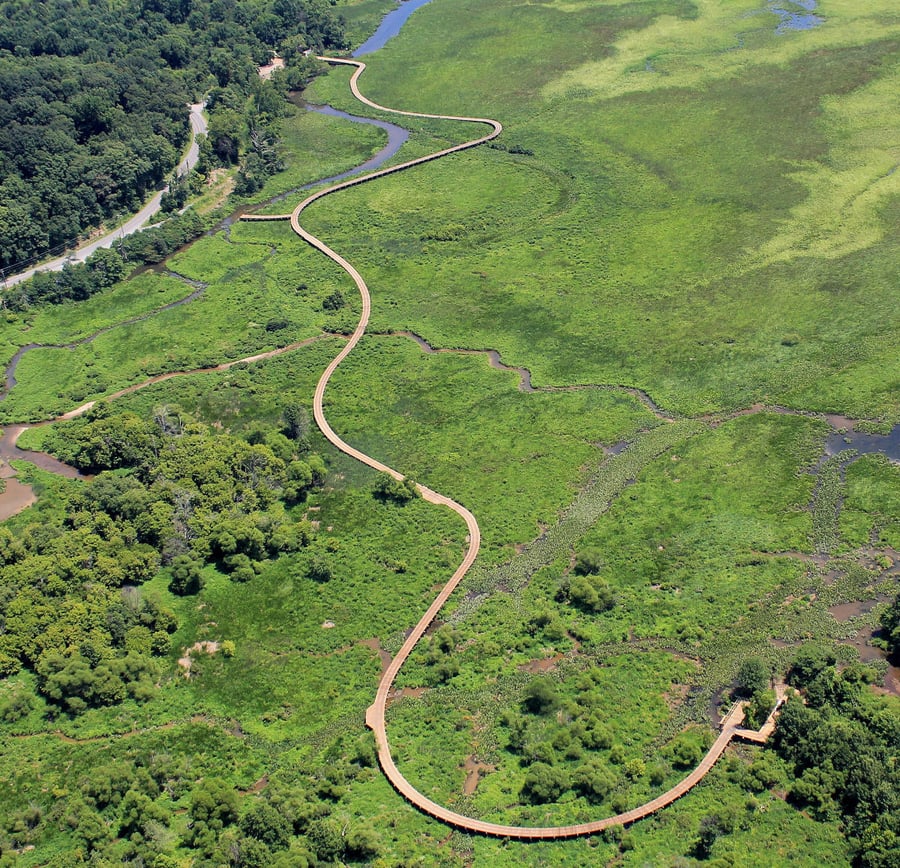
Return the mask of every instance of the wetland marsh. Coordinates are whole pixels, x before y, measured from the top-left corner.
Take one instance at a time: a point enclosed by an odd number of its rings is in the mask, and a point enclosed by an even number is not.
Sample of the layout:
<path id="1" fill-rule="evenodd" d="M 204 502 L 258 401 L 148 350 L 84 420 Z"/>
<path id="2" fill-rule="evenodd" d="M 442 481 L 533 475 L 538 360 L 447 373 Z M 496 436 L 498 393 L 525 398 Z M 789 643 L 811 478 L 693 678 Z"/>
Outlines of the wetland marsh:
<path id="1" fill-rule="evenodd" d="M 491 145 L 346 190 L 309 208 L 304 223 L 363 273 L 372 293 L 372 327 L 329 385 L 325 411 L 341 438 L 471 509 L 484 535 L 480 559 L 399 676 L 386 721 L 399 768 L 418 789 L 455 810 L 496 822 L 541 825 L 580 822 L 639 805 L 682 778 L 711 742 L 710 708 L 729 694 L 747 657 L 783 674 L 813 640 L 851 668 L 896 587 L 895 555 L 900 548 L 900 470 L 894 460 L 899 421 L 895 267 L 898 255 L 896 147 L 900 30 L 887 0 L 819 3 L 820 27 L 781 30 L 778 13 L 750 2 L 520 3 L 515 0 L 432 0 L 372 61 L 363 84 L 374 101 L 403 109 L 499 118 L 505 133 Z M 307 547 L 271 559 L 245 584 L 208 565 L 196 597 L 170 594 L 168 567 L 143 585 L 143 594 L 171 608 L 179 620 L 157 695 L 54 720 L 40 694 L 26 715 L 0 730 L 11 765 L 0 781 L 6 806 L 48 805 L 45 789 L 77 789 L 97 755 L 94 742 L 58 743 L 54 729 L 73 739 L 97 738 L 112 763 L 163 752 L 186 769 L 155 797 L 173 833 L 159 845 L 172 860 L 209 859 L 184 845 L 191 780 L 220 775 L 250 806 L 297 786 L 328 822 L 372 822 L 376 855 L 344 860 L 441 864 L 694 864 L 705 817 L 719 817 L 710 855 L 738 864 L 863 865 L 837 810 L 797 809 L 795 768 L 770 747 L 733 747 L 701 786 L 650 820 L 585 840 L 528 844 L 469 837 L 411 810 L 376 769 L 363 719 L 384 664 L 463 556 L 466 529 L 454 515 L 420 500 L 379 499 L 376 474 L 333 449 L 310 429 L 306 436 L 328 463 L 326 482 L 289 513 L 312 528 Z M 111 404 L 149 420 L 163 409 L 259 442 L 259 429 L 277 429 L 286 401 L 310 409 L 315 383 L 359 317 L 359 303 L 344 275 L 278 223 L 238 223 L 172 257 L 167 267 L 208 288 L 182 308 L 183 282 L 147 273 L 87 302 L 6 317 L 0 336 L 8 361 L 24 343 L 79 343 L 72 351 L 29 351 L 0 410 L 8 423 L 45 419 L 153 376 L 285 349 L 258 362 L 158 381 Z M 300 113 L 283 128 L 292 158 L 254 202 L 351 169 L 382 146 L 380 132 Z M 465 139 L 453 123 L 411 120 L 409 139 L 391 159 L 411 159 Z M 40 499 L 8 524 L 23 536 L 53 512 L 54 486 L 80 486 L 19 465 Z M 20 864 L 36 865 L 81 846 L 77 827 L 46 824 Z M 342 69 L 315 81 L 304 98 L 357 114 Z M 858 693 L 859 714 L 886 721 L 900 715 L 900 701 L 865 684 Z M 187 680 L 176 663 L 186 647 L 231 642 L 231 654 L 198 655 Z M 27 668 L 3 682 L 4 699 L 35 684 Z M 53 426 L 26 432 L 25 446 L 56 445 Z M 348 5 L 348 15 L 371 15 L 369 1 Z M 318 562 L 329 563 L 329 581 L 311 578 Z M 883 683 L 888 668 L 876 660 L 870 679 Z M 317 839 L 299 831 L 292 848 Z M 343 306 L 323 306 L 339 290 Z"/>

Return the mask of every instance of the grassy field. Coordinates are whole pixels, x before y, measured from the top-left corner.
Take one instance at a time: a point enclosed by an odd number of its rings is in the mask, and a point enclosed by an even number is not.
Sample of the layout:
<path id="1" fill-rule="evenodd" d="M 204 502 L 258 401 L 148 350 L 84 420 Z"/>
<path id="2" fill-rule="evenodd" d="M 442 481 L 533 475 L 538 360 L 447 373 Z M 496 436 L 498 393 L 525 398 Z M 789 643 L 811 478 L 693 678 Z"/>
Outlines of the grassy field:
<path id="1" fill-rule="evenodd" d="M 755 2 L 434 0 L 368 65 L 362 91 L 388 107 L 495 117 L 505 125 L 499 142 L 328 197 L 306 212 L 303 223 L 359 268 L 373 292 L 370 332 L 331 380 L 324 406 L 334 428 L 351 444 L 469 507 L 480 521 L 484 544 L 477 564 L 401 673 L 387 722 L 399 767 L 424 794 L 466 813 L 502 822 L 562 823 L 597 818 L 640 804 L 681 779 L 713 738 L 716 718 L 747 656 L 781 674 L 804 642 L 824 642 L 844 664 L 855 660 L 896 584 L 900 529 L 900 470 L 884 458 L 847 454 L 821 463 L 830 412 L 886 426 L 899 422 L 896 279 L 898 253 L 900 20 L 890 0 L 821 0 L 819 28 L 777 34 L 778 16 Z M 209 566 L 198 597 L 173 597 L 165 569 L 142 592 L 174 610 L 179 622 L 155 697 L 50 720 L 43 698 L 18 722 L 0 722 L 5 763 L 0 778 L 3 829 L 31 802 L 46 812 L 34 849 L 17 855 L 21 865 L 60 864 L 80 845 L 53 806 L 76 796 L 92 766 L 167 757 L 175 784 L 156 798 L 167 814 L 157 851 L 184 867 L 196 856 L 183 845 L 192 786 L 214 775 L 241 792 L 242 812 L 283 787 L 312 792 L 342 824 L 364 818 L 377 828 L 377 856 L 346 861 L 390 865 L 693 865 L 702 820 L 715 814 L 729 829 L 714 842 L 710 865 L 848 865 L 854 856 L 836 817 L 816 820 L 784 799 L 792 772 L 769 748 L 736 747 L 685 799 L 634 827 L 579 841 L 526 844 L 465 836 L 417 814 L 370 763 L 339 779 L 372 745 L 362 720 L 380 674 L 379 650 L 394 651 L 461 558 L 465 529 L 454 515 L 415 499 L 401 506 L 372 496 L 377 474 L 336 453 L 311 430 L 311 443 L 329 462 L 325 487 L 292 510 L 317 525 L 310 547 L 271 561 L 254 580 L 239 585 Z M 329 333 L 320 340 L 265 362 L 167 380 L 117 401 L 145 418 L 162 406 L 246 436 L 277 428 L 285 401 L 310 409 L 315 382 L 359 316 L 359 301 L 345 275 L 278 224 L 234 224 L 172 256 L 166 268 L 207 288 L 195 302 L 160 311 L 195 287 L 162 273 L 144 273 L 85 303 L 8 316 L 0 325 L 0 352 L 7 361 L 25 343 L 80 345 L 26 353 L 0 411 L 3 422 L 44 419 L 159 373 L 210 366 Z M 288 212 L 302 197 L 294 189 L 366 158 L 382 144 L 382 132 L 303 112 L 283 122 L 287 168 L 253 200 L 273 212 Z M 397 162 L 473 136 L 462 124 L 416 121 Z M 553 765 L 572 785 L 545 803 L 532 803 L 523 790 L 535 761 Z M 336 69 L 314 83 L 305 98 L 363 114 L 346 89 L 348 70 Z M 389 4 L 367 0 L 341 6 L 358 42 Z M 14 533 L 53 502 L 59 480 L 22 468 L 41 496 L 39 506 L 9 522 Z M 230 653 L 194 654 L 190 680 L 177 660 L 201 641 L 233 642 Z M 26 671 L 0 682 L 0 702 L 36 684 Z M 585 579 L 604 604 L 576 595 L 580 556 L 592 562 Z M 527 706 L 536 680 L 556 697 L 543 713 Z M 324 584 L 308 576 L 314 557 L 328 557 L 335 575 Z M 870 693 L 885 719 L 900 716 L 900 699 Z M 521 390 L 521 372 L 491 366 L 490 349 L 508 366 L 528 368 L 535 391 Z M 594 793 L 575 785 L 585 767 L 599 782 Z M 338 289 L 348 302 L 336 311 L 322 305 Z M 463 791 L 473 766 L 481 769 L 477 789 Z M 427 353 L 408 330 L 440 351 Z"/>
<path id="2" fill-rule="evenodd" d="M 774 16 L 755 14 L 749 4 L 544 5 L 492 4 L 488 9 L 461 2 L 431 5 L 416 12 L 421 28 L 404 31 L 362 81 L 365 91 L 382 104 L 494 116 L 505 124 L 503 143 L 533 150 L 534 156 L 481 152 L 419 169 L 415 197 L 402 177 L 319 204 L 306 220 L 365 263 L 374 288 L 385 292 L 383 315 L 446 346 L 484 346 L 487 329 L 510 363 L 529 365 L 539 383 L 624 382 L 644 388 L 670 408 L 693 414 L 769 400 L 816 411 L 845 408 L 849 415 L 898 419 L 897 399 L 881 376 L 897 315 L 890 291 L 896 247 L 897 155 L 889 119 L 896 116 L 897 29 L 889 10 L 830 3 L 828 23 L 812 31 L 775 35 Z M 651 73 L 618 67 L 624 56 L 634 56 L 665 31 L 665 67 Z M 389 201 L 392 213 L 371 244 L 358 245 L 367 216 L 344 222 L 350 210 L 382 212 Z M 484 36 L 510 17 L 513 8 L 525 36 L 499 50 Z M 329 80 L 315 83 L 314 92 L 339 103 L 339 93 Z M 693 49 L 683 55 L 667 39 L 681 31 Z M 441 232 L 450 210 L 466 234 Z M 516 232 L 507 221 L 526 208 L 528 225 Z M 439 274 L 424 310 L 420 287 Z M 475 173 L 472 185 L 451 184 L 459 171 Z M 742 40 L 727 36 L 723 15 Z M 526 192 L 508 189 L 510 174 Z M 878 13 L 886 24 L 867 30 Z M 597 41 L 577 38 L 588 27 Z M 616 61 L 577 55 L 599 52 Z"/>

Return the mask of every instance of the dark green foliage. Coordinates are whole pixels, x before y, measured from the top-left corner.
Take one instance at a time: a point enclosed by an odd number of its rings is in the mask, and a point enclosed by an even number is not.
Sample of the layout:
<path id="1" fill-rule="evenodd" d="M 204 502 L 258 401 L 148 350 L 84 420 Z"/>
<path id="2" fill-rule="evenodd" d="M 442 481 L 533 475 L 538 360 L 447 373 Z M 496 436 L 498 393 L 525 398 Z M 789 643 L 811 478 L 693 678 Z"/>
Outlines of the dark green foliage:
<path id="1" fill-rule="evenodd" d="M 39 688 L 48 700 L 73 714 L 81 713 L 89 708 L 116 704 L 129 695 L 139 700 L 147 700 L 152 694 L 157 668 L 147 656 L 135 652 L 108 660 L 99 659 L 93 662 L 80 653 L 68 656 L 56 651 L 48 651 L 42 655 L 36 667 Z"/>
<path id="2" fill-rule="evenodd" d="M 698 832 L 698 837 L 693 848 L 693 855 L 700 860 L 706 860 L 710 858 L 714 844 L 718 838 L 731 832 L 734 827 L 733 818 L 715 813 L 706 815 L 701 819 Z"/>
<path id="3" fill-rule="evenodd" d="M 199 237 L 207 228 L 202 218 L 194 210 L 189 210 L 169 218 L 159 225 L 133 234 L 116 241 L 114 246 L 125 262 L 134 266 L 159 263 L 183 246 Z"/>
<path id="4" fill-rule="evenodd" d="M 207 229 L 204 221 L 193 210 L 168 218 L 159 225 L 142 230 L 115 241 L 114 248 L 97 250 L 83 263 L 66 263 L 60 271 L 40 271 L 28 280 L 17 284 L 3 294 L 3 307 L 20 312 L 44 305 L 83 300 L 113 285 L 129 271 L 129 267 L 160 262 L 184 245 L 200 236 Z"/>
<path id="5" fill-rule="evenodd" d="M 753 693 L 745 709 L 745 725 L 753 729 L 758 729 L 762 727 L 771 712 L 775 706 L 776 700 L 775 691 L 766 689 L 764 690 L 758 690 Z"/>
<path id="6" fill-rule="evenodd" d="M 802 647 L 795 657 L 787 678 L 788 683 L 795 686 L 808 686 L 818 675 L 834 665 L 836 661 L 833 652 L 826 648 L 813 644 L 809 644 Z"/>
<path id="7" fill-rule="evenodd" d="M 286 467 L 286 479 L 284 487 L 284 500 L 290 503 L 295 503 L 303 500 L 308 490 L 313 486 L 316 475 L 310 463 L 302 460 L 293 460 Z"/>
<path id="8" fill-rule="evenodd" d="M 306 832 L 306 838 L 317 858 L 325 863 L 337 861 L 343 853 L 345 844 L 340 826 L 335 819 L 327 818 L 311 820 Z"/>
<path id="9" fill-rule="evenodd" d="M 780 754 L 789 759 L 798 759 L 802 746 L 806 744 L 817 724 L 818 718 L 813 709 L 809 708 L 797 698 L 790 698 L 784 705 L 779 716 L 774 739 L 774 743 Z"/>
<path id="10" fill-rule="evenodd" d="M 76 839 L 90 852 L 97 850 L 111 838 L 111 831 L 101 816 L 89 808 L 83 801 L 75 799 L 68 805 L 64 818 L 64 824 L 73 832 Z"/>
<path id="11" fill-rule="evenodd" d="M 560 586 L 557 596 L 558 600 L 568 602 L 577 608 L 589 613 L 598 613 L 608 611 L 615 607 L 615 597 L 607 582 L 599 576 L 594 574 L 578 574 L 573 577 L 564 579 Z"/>
<path id="12" fill-rule="evenodd" d="M 351 860 L 367 862 L 378 856 L 381 849 L 380 837 L 371 824 L 352 827 L 346 838 L 346 857 Z"/>
<path id="13" fill-rule="evenodd" d="M 188 132 L 185 104 L 191 101 L 184 81 L 171 70 L 112 58 L 90 62 L 71 56 L 53 56 L 66 50 L 55 46 L 37 51 L 32 45 L 32 56 L 0 58 L 0 149 L 8 170 L 0 189 L 0 238 L 0 264 L 14 264 L 75 238 L 81 229 L 123 210 L 133 210 L 175 164 Z M 0 44 L 22 38 L 22 31 L 56 33 L 31 17 L 30 11 L 45 4 L 17 5 L 9 22 L 6 3 L 4 18 L 19 33 L 0 35 Z M 58 10 L 59 20 L 69 22 L 71 16 Z"/>
<path id="14" fill-rule="evenodd" d="M 592 803 L 600 803 L 607 797 L 617 783 L 617 777 L 602 762 L 592 761 L 576 769 L 572 777 L 572 782 L 576 791 Z"/>
<path id="15" fill-rule="evenodd" d="M 425 662 L 429 668 L 428 681 L 431 686 L 446 683 L 459 672 L 459 662 L 452 656 L 459 642 L 459 634 L 449 625 L 443 625 L 432 635 L 429 641 Z"/>
<path id="16" fill-rule="evenodd" d="M 243 868 L 268 868 L 272 863 L 273 852 L 263 841 L 250 837 L 237 837 L 234 833 L 229 831 L 220 836 L 219 842 L 213 853 L 212 864 L 234 864 L 239 865 Z"/>
<path id="17" fill-rule="evenodd" d="M 350 756 L 351 761 L 356 763 L 363 768 L 374 768 L 377 763 L 377 756 L 374 741 L 370 732 L 360 736 L 355 743 L 353 751 Z"/>
<path id="18" fill-rule="evenodd" d="M 604 565 L 602 552 L 598 549 L 591 548 L 578 553 L 573 571 L 576 575 L 581 576 L 596 575 L 600 573 Z"/>
<path id="19" fill-rule="evenodd" d="M 0 702 L 0 721 L 7 723 L 14 723 L 25 717 L 30 713 L 34 706 L 34 700 L 30 693 L 20 689 L 6 696 Z"/>
<path id="20" fill-rule="evenodd" d="M 172 578 L 169 584 L 169 589 L 179 596 L 197 594 L 202 587 L 202 577 L 201 573 L 202 563 L 196 558 L 186 554 L 181 554 L 174 558 L 170 567 Z"/>
<path id="21" fill-rule="evenodd" d="M 170 182 L 168 191 L 164 192 L 161 198 L 160 205 L 162 213 L 166 214 L 170 214 L 179 210 L 185 206 L 190 192 L 190 188 L 186 177 L 180 176 Z"/>
<path id="22" fill-rule="evenodd" d="M 900 595 L 898 595 L 887 609 L 883 613 L 881 619 L 881 625 L 888 652 L 892 659 L 896 662 L 900 656 Z"/>
<path id="23" fill-rule="evenodd" d="M 127 270 L 123 256 L 114 249 L 98 249 L 83 263 L 66 263 L 60 271 L 38 273 L 31 279 L 15 286 L 4 293 L 3 306 L 14 311 L 21 311 L 44 304 L 56 304 L 68 301 L 80 301 L 111 286 L 124 277 Z"/>
<path id="24" fill-rule="evenodd" d="M 419 496 L 415 481 L 408 477 L 401 480 L 396 479 L 385 473 L 380 476 L 375 484 L 373 492 L 375 498 L 383 502 L 391 502 L 402 505 Z"/>
<path id="25" fill-rule="evenodd" d="M 340 290 L 336 290 L 323 300 L 322 305 L 323 309 L 329 311 L 335 311 L 340 309 L 346 305 L 346 301 L 341 291 Z"/>
<path id="26" fill-rule="evenodd" d="M 269 177 L 285 168 L 277 153 L 276 146 L 276 137 L 273 130 L 264 126 L 261 119 L 257 116 L 252 120 L 248 138 L 248 148 L 241 161 L 236 181 L 235 191 L 238 195 L 249 196 L 261 189 Z M 274 92 L 269 81 L 264 92 Z M 285 103 L 280 96 L 276 96 L 281 106 Z"/>
<path id="27" fill-rule="evenodd" d="M 554 683 L 546 678 L 538 677 L 529 682 L 525 689 L 523 701 L 523 706 L 530 712 L 534 714 L 546 714 L 555 709 L 559 701 L 557 692 Z"/>
<path id="28" fill-rule="evenodd" d="M 863 693 L 867 679 L 865 667 L 853 665 L 837 676 L 830 666 L 817 666 L 803 666 L 804 676 L 811 678 L 804 687 L 818 689 L 816 707 L 807 706 L 795 698 L 788 699 L 779 717 L 773 741 L 780 755 L 793 765 L 796 779 L 789 789 L 789 799 L 821 819 L 842 819 L 855 846 L 856 865 L 889 865 L 896 852 L 900 826 L 900 773 L 897 766 L 898 725 L 896 719 L 881 712 Z M 830 689 L 820 687 L 826 678 Z M 821 664 L 823 657 L 820 653 L 816 661 Z"/>
<path id="29" fill-rule="evenodd" d="M 764 662 L 759 657 L 748 657 L 741 665 L 737 678 L 737 686 L 736 691 L 739 696 L 748 697 L 766 689 L 769 683 L 770 673 Z"/>
<path id="30" fill-rule="evenodd" d="M 700 736 L 700 731 L 692 729 L 679 734 L 666 748 L 666 755 L 676 769 L 685 770 L 693 768 L 700 760 L 705 752 L 707 745 Z"/>
<path id="31" fill-rule="evenodd" d="M 268 802 L 260 801 L 252 806 L 241 819 L 240 826 L 245 835 L 252 837 L 264 843 L 274 850 L 284 849 L 289 845 L 292 832 L 291 825 L 285 816 Z"/>
<path id="32" fill-rule="evenodd" d="M 290 438 L 297 441 L 303 440 L 306 436 L 309 430 L 309 414 L 304 405 L 292 402 L 288 402 L 282 408 L 283 432 Z"/>
<path id="33" fill-rule="evenodd" d="M 155 576 L 162 560 L 170 565 L 170 590 L 179 595 L 196 594 L 201 588 L 203 562 L 212 561 L 239 583 L 253 580 L 264 561 L 308 544 L 309 524 L 292 521 L 279 500 L 296 501 L 324 474 L 321 459 L 307 453 L 305 462 L 295 458 L 294 442 L 272 433 L 273 445 L 291 459 L 288 465 L 265 443 L 253 443 L 185 421 L 167 408 L 159 408 L 152 423 L 130 413 L 114 414 L 102 403 L 85 416 L 55 431 L 52 447 L 74 465 L 101 471 L 90 483 L 63 488 L 58 496 L 62 508 L 54 520 L 25 525 L 15 539 L 7 532 L 0 535 L 0 616 L 6 626 L 0 634 L 0 661 L 8 674 L 24 666 L 37 672 L 39 691 L 57 708 L 76 715 L 89 708 L 114 705 L 128 697 L 145 702 L 154 692 L 158 670 L 152 658 L 168 654 L 176 623 L 174 615 L 135 588 Z M 7 713 L 17 714 L 15 703 Z"/>
<path id="34" fill-rule="evenodd" d="M 0 196 L 0 266 L 18 263 L 72 240 L 85 228 L 124 211 L 135 210 L 147 193 L 158 186 L 177 161 L 188 132 L 186 104 L 213 79 L 217 85 L 210 97 L 212 151 L 222 162 L 237 162 L 244 143 L 243 103 L 250 99 L 251 121 L 238 187 L 250 192 L 280 166 L 268 125 L 280 115 L 283 100 L 274 82 L 260 82 L 254 68 L 280 47 L 297 85 L 318 71 L 318 65 L 302 56 L 305 47 L 345 48 L 341 27 L 326 4 L 305 0 L 260 5 L 252 0 L 223 4 L 213 0 L 195 0 L 191 4 L 143 2 L 72 4 L 51 0 L 38 3 L 3 3 L 0 18 L 0 162 L 4 167 Z M 169 211 L 183 205 L 184 187 L 177 181 L 163 202 Z"/>
<path id="35" fill-rule="evenodd" d="M 87 414 L 68 427 L 60 440 L 58 448 L 60 457 L 87 473 L 136 466 L 152 458 L 159 450 L 159 431 L 131 412 L 112 414 L 107 404 L 99 404 Z M 123 484 L 103 481 L 98 484 L 101 498 L 107 486 Z"/>
<path id="36" fill-rule="evenodd" d="M 16 848 L 26 848 L 39 838 L 41 824 L 44 818 L 42 809 L 33 803 L 23 810 L 17 812 L 8 819 L 5 830 L 9 843 Z"/>
<path id="37" fill-rule="evenodd" d="M 238 818 L 238 799 L 234 789 L 223 780 L 215 778 L 207 778 L 192 790 L 189 812 L 191 822 L 186 837 L 186 843 L 190 846 L 203 850 L 211 850 L 218 838 L 218 834 L 225 828 L 235 823 Z"/>
<path id="38" fill-rule="evenodd" d="M 332 566 L 324 556 L 318 555 L 314 555 L 309 560 L 306 571 L 307 576 L 317 582 L 323 583 L 329 581 L 333 578 L 334 574 Z"/>
<path id="39" fill-rule="evenodd" d="M 570 783 L 569 778 L 564 769 L 554 767 L 544 762 L 536 762 L 530 766 L 526 776 L 521 795 L 525 800 L 534 804 L 541 804 L 556 801 L 569 787 Z"/>
<path id="40" fill-rule="evenodd" d="M 169 812 L 164 808 L 153 801 L 148 795 L 130 788 L 122 800 L 120 811 L 120 819 L 119 836 L 133 838 L 137 835 L 141 840 L 149 837 L 154 824 L 164 827 L 170 819 Z"/>

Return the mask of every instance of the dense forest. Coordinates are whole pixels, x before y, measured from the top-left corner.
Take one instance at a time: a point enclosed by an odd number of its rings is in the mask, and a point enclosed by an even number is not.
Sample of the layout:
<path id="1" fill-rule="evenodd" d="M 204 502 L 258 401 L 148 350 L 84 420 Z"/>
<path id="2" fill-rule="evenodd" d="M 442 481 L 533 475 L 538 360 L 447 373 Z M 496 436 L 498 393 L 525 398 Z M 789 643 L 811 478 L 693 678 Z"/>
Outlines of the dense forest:
<path id="1" fill-rule="evenodd" d="M 41 694 L 61 711 L 74 715 L 90 707 L 118 703 L 126 694 L 143 699 L 152 694 L 157 673 L 151 657 L 169 652 L 175 617 L 143 598 L 139 587 L 165 566 L 171 573 L 170 590 L 179 595 L 198 593 L 203 565 L 211 562 L 237 582 L 252 579 L 264 561 L 309 543 L 310 524 L 296 521 L 287 510 L 324 478 L 323 460 L 309 450 L 296 408 L 286 408 L 285 432 L 251 433 L 247 439 L 214 432 L 163 406 L 148 421 L 130 413 L 112 414 L 105 403 L 54 434 L 54 449 L 80 469 L 98 474 L 89 482 L 60 491 L 59 510 L 14 535 L 5 528 L 0 533 L 0 674 L 9 675 L 24 667 L 36 673 Z M 6 719 L 19 712 L 6 708 L 2 713 Z"/>
<path id="2" fill-rule="evenodd" d="M 301 515 L 308 492 L 322 485 L 326 468 L 320 456 L 310 450 L 306 411 L 288 401 L 282 405 L 281 426 L 252 427 L 239 437 L 198 422 L 171 406 L 158 406 L 149 419 L 103 405 L 55 430 L 48 445 L 78 468 L 95 475 L 84 484 L 62 482 L 47 506 L 14 532 L 0 528 L 0 676 L 24 673 L 28 681 L 0 698 L 0 722 L 15 725 L 41 709 L 50 720 L 71 720 L 92 709 L 150 701 L 171 678 L 167 664 L 178 625 L 177 615 L 141 587 L 163 569 L 170 591 L 180 597 L 199 594 L 209 565 L 238 582 L 251 581 L 273 558 L 308 547 L 317 530 Z M 270 785 L 249 811 L 242 810 L 238 794 L 223 778 L 199 773 L 184 756 L 129 749 L 79 774 L 74 789 L 47 811 L 35 805 L 7 817 L 0 831 L 0 865 L 12 865 L 23 849 L 61 830 L 71 835 L 72 847 L 47 864 L 153 865 L 162 868 L 183 864 L 163 852 L 178 844 L 190 852 L 195 866 L 305 866 L 344 858 L 368 860 L 378 853 L 378 838 L 368 820 L 330 817 L 349 784 L 376 764 L 372 741 L 362 738 L 322 769 L 302 771 Z M 187 796 L 189 823 L 182 841 L 173 837 L 174 802 Z M 318 583 L 329 581 L 327 563 L 314 557 L 299 569 Z M 234 654 L 234 643 L 226 640 L 219 650 L 227 657 Z"/>
<path id="3" fill-rule="evenodd" d="M 127 0 L 123 3 L 52 0 L 45 2 L 2 2 L 0 18 L 0 268 L 20 265 L 74 239 L 85 230 L 119 213 L 135 210 L 149 191 L 159 187 L 175 166 L 188 137 L 187 103 L 208 95 L 213 116 L 209 149 L 227 162 L 238 162 L 235 127 L 244 125 L 243 104 L 259 85 L 254 69 L 277 49 L 295 70 L 307 63 L 302 52 L 307 48 L 344 48 L 343 28 L 326 0 Z M 261 172 L 258 153 L 244 169 L 245 179 Z"/>
<path id="4" fill-rule="evenodd" d="M 787 679 L 803 691 L 803 701 L 796 697 L 788 700 L 779 719 L 774 739 L 775 750 L 790 764 L 793 775 L 788 791 L 788 800 L 820 820 L 839 819 L 854 850 L 854 864 L 863 868 L 890 868 L 900 861 L 900 771 L 897 766 L 900 723 L 896 715 L 873 703 L 867 685 L 876 679 L 873 671 L 861 663 L 839 668 L 835 656 L 826 649 L 810 646 L 798 653 Z"/>

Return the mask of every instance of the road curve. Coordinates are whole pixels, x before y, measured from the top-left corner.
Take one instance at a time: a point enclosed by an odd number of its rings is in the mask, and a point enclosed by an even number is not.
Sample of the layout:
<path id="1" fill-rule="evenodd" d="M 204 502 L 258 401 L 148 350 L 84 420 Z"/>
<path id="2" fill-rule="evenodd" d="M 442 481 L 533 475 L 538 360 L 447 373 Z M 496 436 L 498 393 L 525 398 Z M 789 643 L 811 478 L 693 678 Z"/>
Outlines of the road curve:
<path id="1" fill-rule="evenodd" d="M 27 270 L 0 280 L 5 289 L 30 278 L 39 271 L 60 271 L 67 262 L 77 261 L 83 262 L 98 249 L 111 247 L 115 241 L 140 230 L 149 219 L 160 211 L 162 196 L 168 189 L 168 184 L 162 190 L 158 190 L 146 204 L 123 224 L 112 231 L 73 250 L 60 257 L 41 263 Z M 191 142 L 185 155 L 174 171 L 179 176 L 188 174 L 198 162 L 199 154 L 198 135 L 205 134 L 208 128 L 207 121 L 203 114 L 205 103 L 199 103 L 190 105 Z"/>
<path id="2" fill-rule="evenodd" d="M 437 614 L 474 562 L 480 546 L 480 529 L 473 514 L 459 503 L 422 485 L 416 487 L 425 501 L 449 508 L 462 517 L 468 529 L 467 549 L 462 561 L 410 634 L 380 679 L 375 700 L 366 713 L 366 723 L 375 733 L 379 761 L 385 774 L 398 792 L 420 810 L 450 825 L 465 831 L 506 838 L 550 840 L 590 835 L 616 825 L 627 825 L 648 816 L 675 801 L 697 784 L 709 771 L 738 732 L 744 715 L 742 702 L 735 706 L 723 722 L 721 733 L 697 767 L 673 788 L 641 806 L 597 821 L 556 827 L 531 827 L 497 824 L 465 816 L 436 803 L 415 789 L 398 769 L 392 756 L 386 730 L 385 714 L 388 696 L 398 672 Z M 349 65 L 356 68 L 350 80 L 351 91 L 359 101 L 377 110 L 404 116 L 470 122 L 490 126 L 490 133 L 437 152 L 328 187 L 304 199 L 290 215 L 259 216 L 247 215 L 248 220 L 289 220 L 295 233 L 342 267 L 354 281 L 361 296 L 362 310 L 357 327 L 339 354 L 332 360 L 319 379 L 314 394 L 314 418 L 325 437 L 340 451 L 377 470 L 402 481 L 404 475 L 346 443 L 331 427 L 324 413 L 324 396 L 333 373 L 354 348 L 365 333 L 371 310 L 371 297 L 365 281 L 352 264 L 302 227 L 299 220 L 303 211 L 324 196 L 488 142 L 501 134 L 502 126 L 498 121 L 485 118 L 451 116 L 402 111 L 382 106 L 366 98 L 359 90 L 358 80 L 367 65 L 355 60 L 319 57 L 328 63 Z"/>

